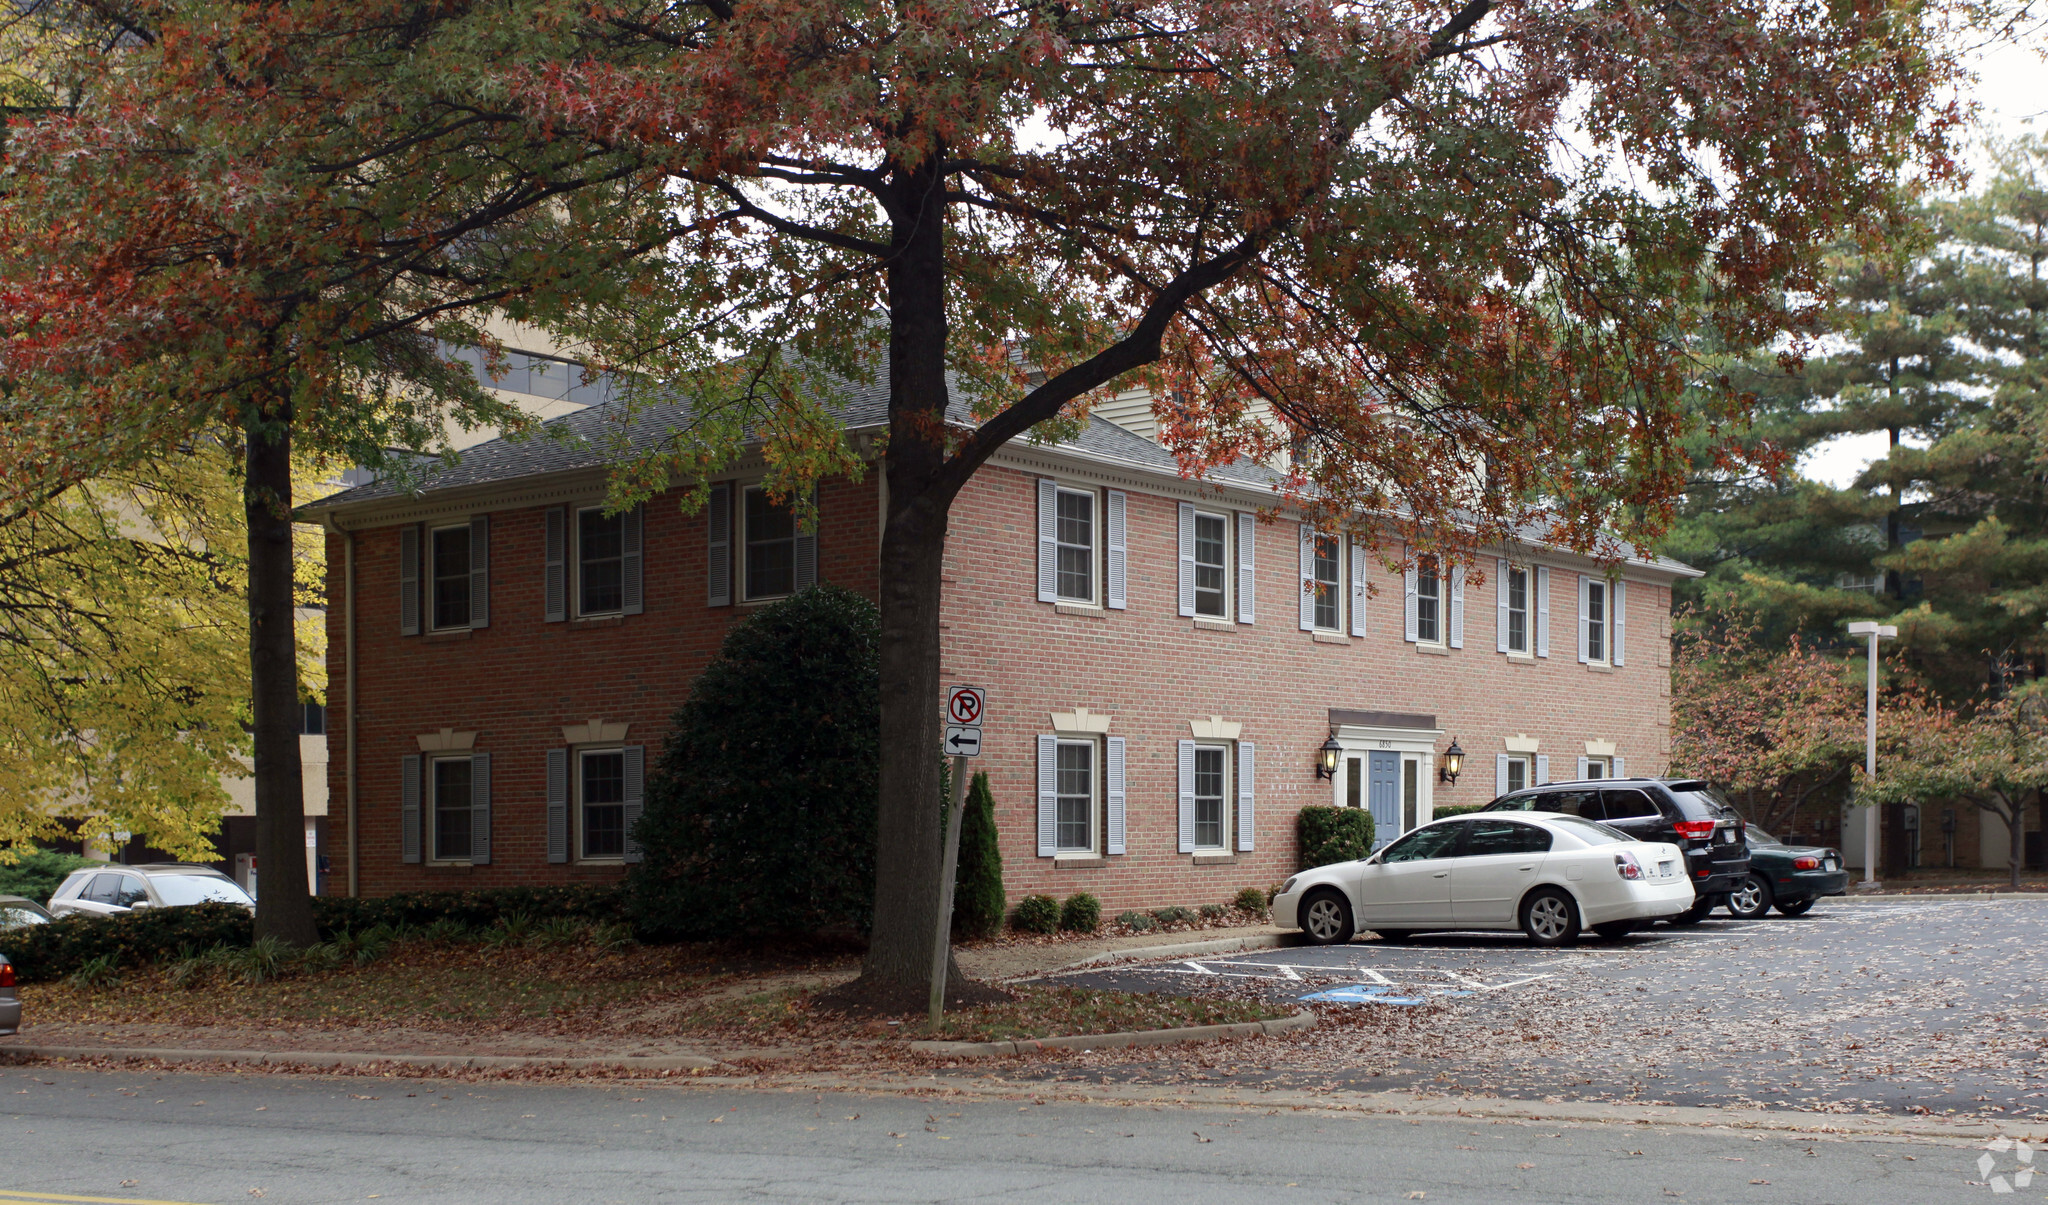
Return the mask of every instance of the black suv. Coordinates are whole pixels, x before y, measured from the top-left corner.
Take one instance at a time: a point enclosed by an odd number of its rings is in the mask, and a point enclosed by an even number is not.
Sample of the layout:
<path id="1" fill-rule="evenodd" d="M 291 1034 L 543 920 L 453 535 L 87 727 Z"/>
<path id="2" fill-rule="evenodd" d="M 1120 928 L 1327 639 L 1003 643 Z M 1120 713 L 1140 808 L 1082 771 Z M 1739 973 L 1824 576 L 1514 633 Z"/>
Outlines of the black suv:
<path id="1" fill-rule="evenodd" d="M 1705 782 L 1693 779 L 1628 778 L 1543 784 L 1498 798 L 1481 810 L 1556 812 L 1605 823 L 1640 841 L 1671 843 L 1682 848 L 1696 895 L 1694 907 L 1670 919 L 1675 924 L 1696 923 L 1747 879 L 1750 862 L 1742 817 Z"/>

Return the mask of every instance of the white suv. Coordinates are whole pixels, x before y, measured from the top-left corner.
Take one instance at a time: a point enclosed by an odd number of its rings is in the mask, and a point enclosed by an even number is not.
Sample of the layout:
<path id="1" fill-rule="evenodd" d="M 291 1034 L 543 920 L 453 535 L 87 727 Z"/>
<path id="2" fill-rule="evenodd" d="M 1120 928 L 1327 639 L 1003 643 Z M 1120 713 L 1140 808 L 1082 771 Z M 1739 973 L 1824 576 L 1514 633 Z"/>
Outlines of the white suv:
<path id="1" fill-rule="evenodd" d="M 71 873 L 51 897 L 47 908 L 54 917 L 76 914 L 93 915 L 117 915 L 137 908 L 186 906 L 206 902 L 235 903 L 254 909 L 254 901 L 232 878 L 204 865 L 160 863 L 132 866 L 112 865 L 83 868 Z"/>

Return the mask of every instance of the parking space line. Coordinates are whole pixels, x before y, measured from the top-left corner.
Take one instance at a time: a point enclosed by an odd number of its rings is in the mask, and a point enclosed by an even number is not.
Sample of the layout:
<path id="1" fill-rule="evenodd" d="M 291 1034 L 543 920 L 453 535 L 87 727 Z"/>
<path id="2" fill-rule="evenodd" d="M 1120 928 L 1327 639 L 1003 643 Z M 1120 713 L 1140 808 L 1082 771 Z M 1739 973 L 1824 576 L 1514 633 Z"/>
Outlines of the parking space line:
<path id="1" fill-rule="evenodd" d="M 195 1205 L 195 1203 L 149 1199 L 113 1198 L 15 1190 L 0 1190 L 0 1201 L 8 1205 L 72 1205 L 79 1203 L 90 1205 Z"/>

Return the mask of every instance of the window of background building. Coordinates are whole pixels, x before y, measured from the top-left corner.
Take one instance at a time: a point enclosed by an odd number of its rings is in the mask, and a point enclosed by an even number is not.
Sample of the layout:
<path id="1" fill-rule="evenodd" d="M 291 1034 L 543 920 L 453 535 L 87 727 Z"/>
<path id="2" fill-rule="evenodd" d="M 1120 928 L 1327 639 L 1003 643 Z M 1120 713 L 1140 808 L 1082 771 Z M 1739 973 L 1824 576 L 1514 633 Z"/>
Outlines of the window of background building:
<path id="1" fill-rule="evenodd" d="M 619 612 L 624 608 L 624 580 L 625 512 L 607 517 L 599 507 L 578 511 L 577 549 L 578 565 L 578 614 L 595 615 Z"/>
<path id="2" fill-rule="evenodd" d="M 786 506 L 776 506 L 761 487 L 752 487 L 745 491 L 743 511 L 744 531 L 744 597 L 750 600 L 784 596 L 795 592 L 797 526 L 793 510 Z"/>
<path id="3" fill-rule="evenodd" d="M 1062 853 L 1092 852 L 1094 848 L 1094 808 L 1096 745 L 1092 740 L 1062 740 L 1057 743 L 1055 772 L 1056 808 L 1056 849 Z"/>
<path id="4" fill-rule="evenodd" d="M 1057 597 L 1066 600 L 1093 603 L 1093 570 L 1095 562 L 1095 497 L 1094 493 L 1060 489 L 1056 496 L 1056 547 Z"/>
<path id="5" fill-rule="evenodd" d="M 1318 630 L 1341 631 L 1340 577 L 1342 540 L 1336 536 L 1316 535 L 1314 539 L 1313 571 L 1314 575 L 1314 625 Z"/>
<path id="6" fill-rule="evenodd" d="M 467 755 L 459 757 L 437 758 L 432 761 L 433 823 L 433 859 L 440 861 L 467 861 L 472 854 L 472 760 Z"/>
<path id="7" fill-rule="evenodd" d="M 1227 536 L 1229 524 L 1227 516 L 1196 512 L 1194 519 L 1195 591 L 1195 613 L 1201 617 L 1225 618 L 1228 614 Z"/>
<path id="8" fill-rule="evenodd" d="M 579 758 L 579 803 L 583 859 L 606 859 L 623 857 L 625 841 L 624 805 L 625 793 L 625 754 L 621 749 L 583 751 Z"/>

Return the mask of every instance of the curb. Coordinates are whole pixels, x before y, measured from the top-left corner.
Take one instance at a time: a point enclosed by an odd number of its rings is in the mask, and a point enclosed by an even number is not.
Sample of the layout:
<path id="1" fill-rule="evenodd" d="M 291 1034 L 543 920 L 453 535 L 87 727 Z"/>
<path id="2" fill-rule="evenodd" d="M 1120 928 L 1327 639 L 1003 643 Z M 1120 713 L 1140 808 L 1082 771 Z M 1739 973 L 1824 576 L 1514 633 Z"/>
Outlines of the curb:
<path id="1" fill-rule="evenodd" d="M 1239 937 L 1192 941 L 1108 951 L 1077 960 L 1038 974 L 1019 978 L 1028 979 L 1086 967 L 1158 958 L 1280 948 L 1295 944 L 1295 936 L 1290 934 L 1260 934 Z"/>
<path id="2" fill-rule="evenodd" d="M 1059 1049 L 1114 1049 L 1261 1036 L 1308 1029 L 1318 1023 L 1314 1013 L 1305 1011 L 1277 1020 L 1116 1033 L 989 1042 L 913 1041 L 908 1047 L 918 1053 L 955 1058 L 1001 1057 Z"/>
<path id="3" fill-rule="evenodd" d="M 701 1055 L 593 1057 L 497 1056 L 472 1055 L 378 1054 L 347 1052 L 278 1052 L 274 1051 L 56 1046 L 0 1044 L 0 1058 L 150 1060 L 174 1063 L 220 1062 L 283 1066 L 349 1067 L 386 1065 L 444 1069 L 611 1068 L 652 1071 L 708 1069 L 719 1065 L 718 1061 Z"/>

